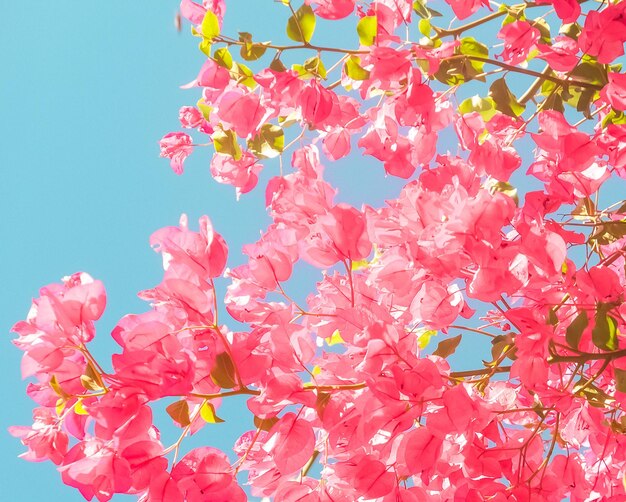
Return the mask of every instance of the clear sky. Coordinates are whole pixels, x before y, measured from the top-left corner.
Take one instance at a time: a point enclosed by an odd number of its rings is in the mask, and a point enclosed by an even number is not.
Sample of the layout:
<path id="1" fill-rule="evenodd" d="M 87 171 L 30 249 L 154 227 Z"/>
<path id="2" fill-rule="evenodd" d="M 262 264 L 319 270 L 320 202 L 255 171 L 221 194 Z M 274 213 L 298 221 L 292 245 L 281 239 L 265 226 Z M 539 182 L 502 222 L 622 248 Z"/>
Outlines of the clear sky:
<path id="1" fill-rule="evenodd" d="M 186 25 L 179 35 L 173 23 L 177 0 L 148 0 L 89 2 L 35 0 L 28 2 L 0 2 L 0 45 L 3 49 L 0 85 L 0 166 L 2 177 L 0 184 L 0 332 L 4 336 L 0 352 L 2 383 L 0 390 L 0 500 L 67 502 L 84 500 L 76 490 L 63 486 L 53 463 L 32 463 L 16 458 L 25 448 L 5 431 L 9 425 L 30 425 L 33 404 L 25 393 L 26 382 L 20 379 L 21 352 L 10 343 L 10 327 L 25 316 L 40 287 L 81 269 L 104 281 L 108 294 L 108 310 L 99 323 L 94 351 L 106 368 L 110 366 L 110 354 L 118 350 L 108 334 L 124 313 L 144 311 L 146 306 L 135 294 L 158 283 L 162 272 L 160 258 L 148 246 L 149 235 L 161 226 L 176 225 L 182 211 L 189 214 L 190 222 L 207 213 L 228 242 L 232 253 L 229 267 L 241 263 L 240 245 L 255 241 L 266 222 L 262 188 L 236 202 L 233 187 L 216 184 L 208 173 L 210 151 L 198 151 L 188 160 L 184 176 L 174 176 L 166 159 L 159 159 L 158 140 L 168 131 L 179 130 L 177 115 L 180 105 L 196 103 L 198 93 L 178 88 L 195 77 L 203 59 Z M 351 162 L 336 163 L 327 176 L 343 188 L 339 199 L 360 204 L 366 194 L 373 203 L 393 195 L 403 183 L 393 179 L 381 193 L 382 168 L 370 159 L 361 159 L 348 170 L 343 168 Z M 267 40 L 276 29 L 282 36 L 288 14 L 271 0 L 229 0 L 226 32 L 247 31 Z M 243 400 L 223 410 L 227 422 L 219 431 L 207 429 L 197 441 L 230 448 L 237 434 L 253 427 L 236 408 L 245 406 Z M 177 431 L 165 420 L 161 420 L 163 437 L 173 439 Z M 275 163 L 265 170 L 261 184 L 278 173 Z M 326 38 L 343 43 L 337 31 L 325 33 Z M 266 8 L 275 15 L 262 14 Z"/>

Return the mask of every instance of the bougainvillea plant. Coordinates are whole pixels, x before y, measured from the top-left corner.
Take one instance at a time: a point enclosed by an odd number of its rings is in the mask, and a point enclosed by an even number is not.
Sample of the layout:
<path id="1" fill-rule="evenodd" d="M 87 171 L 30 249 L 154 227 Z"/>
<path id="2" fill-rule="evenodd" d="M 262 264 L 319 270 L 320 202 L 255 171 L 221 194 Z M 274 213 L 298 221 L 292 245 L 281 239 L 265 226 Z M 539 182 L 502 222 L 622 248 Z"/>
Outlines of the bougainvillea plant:
<path id="1" fill-rule="evenodd" d="M 543 501 L 626 500 L 626 302 L 626 204 L 610 193 L 626 174 L 626 76 L 620 65 L 626 39 L 626 1 L 541 0 L 513 5 L 484 1 L 318 0 L 274 2 L 272 15 L 284 17 L 286 28 L 271 41 L 257 40 L 252 33 L 222 34 L 224 0 L 182 1 L 180 11 L 205 57 L 196 79 L 187 86 L 198 103 L 180 109 L 180 126 L 195 133 L 172 132 L 161 139 L 161 154 L 180 175 L 186 158 L 201 146 L 212 150 L 211 173 L 217 181 L 235 186 L 237 195 L 264 189 L 271 222 L 258 241 L 244 247 L 247 263 L 229 270 L 227 244 L 204 216 L 197 227 L 182 217 L 179 226 L 160 229 L 150 239 L 165 268 L 162 283 L 140 294 L 151 310 L 123 317 L 111 334 L 122 350 L 105 370 L 88 349 L 105 306 L 105 287 L 83 272 L 43 288 L 25 320 L 14 325 L 30 396 L 37 404 L 33 426 L 10 428 L 27 448 L 26 459 L 56 463 L 64 483 L 77 488 L 87 500 L 107 501 L 117 493 L 136 494 L 141 501 L 241 501 L 249 495 L 280 501 Z M 336 190 L 324 178 L 323 166 L 351 154 L 375 157 L 388 175 L 409 180 L 402 190 L 382 207 L 354 207 L 336 201 Z M 241 415 L 251 428 L 235 441 L 232 453 L 205 446 L 178 455 L 186 437 L 219 421 L 220 404 L 235 395 L 248 398 Z M 304 303 L 290 298 L 288 281 L 301 260 L 319 269 L 319 280 Z M 163 401 L 180 437 L 173 445 L 162 443 L 151 405 Z M 491 356 L 454 369 L 447 358 L 485 340 Z M 320 26 L 354 34 L 350 47 L 316 45 Z M 279 157 L 281 171 L 259 188 L 259 171 Z M 215 291 L 214 280 L 224 275 L 230 282 L 226 291 Z M 218 317 L 223 305 L 233 321 Z M 524 181 L 516 189 L 510 177 Z"/>

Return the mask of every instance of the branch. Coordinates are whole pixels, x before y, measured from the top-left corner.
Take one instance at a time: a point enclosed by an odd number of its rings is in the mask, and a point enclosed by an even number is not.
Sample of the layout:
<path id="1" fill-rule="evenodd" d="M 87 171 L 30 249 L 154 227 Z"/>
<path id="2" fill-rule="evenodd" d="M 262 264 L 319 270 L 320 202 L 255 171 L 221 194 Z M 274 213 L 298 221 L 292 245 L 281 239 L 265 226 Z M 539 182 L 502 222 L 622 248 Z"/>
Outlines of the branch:
<path id="1" fill-rule="evenodd" d="M 452 378 L 461 378 L 473 376 L 478 376 L 487 374 L 502 373 L 509 372 L 512 366 L 502 366 L 504 367 L 487 368 L 472 370 L 455 372 L 451 372 L 449 376 Z"/>
<path id="2" fill-rule="evenodd" d="M 555 355 L 548 358 L 548 363 L 553 364 L 573 362 L 583 363 L 594 360 L 611 360 L 626 356 L 626 349 L 616 351 L 603 353 L 584 353 L 578 356 L 565 356 Z"/>
<path id="3" fill-rule="evenodd" d="M 564 80 L 554 76 L 515 66 L 485 57 L 462 54 L 458 54 L 450 57 L 442 59 L 442 61 L 451 59 L 466 58 L 471 60 L 485 63 L 500 67 L 509 71 L 523 74 L 551 81 L 561 85 L 573 85 L 581 87 L 592 88 L 598 90 L 602 90 L 603 86 L 595 84 L 587 83 L 575 80 Z"/>

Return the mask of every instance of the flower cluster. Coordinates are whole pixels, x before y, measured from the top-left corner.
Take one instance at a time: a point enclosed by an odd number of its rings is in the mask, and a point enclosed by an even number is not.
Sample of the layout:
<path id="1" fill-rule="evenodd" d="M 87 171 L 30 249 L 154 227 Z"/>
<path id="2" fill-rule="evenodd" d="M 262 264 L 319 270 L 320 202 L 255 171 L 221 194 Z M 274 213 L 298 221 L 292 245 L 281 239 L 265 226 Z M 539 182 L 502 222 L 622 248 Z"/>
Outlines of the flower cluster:
<path id="1" fill-rule="evenodd" d="M 82 272 L 42 289 L 26 320 L 15 324 L 16 344 L 23 352 L 23 376 L 35 378 L 27 392 L 37 403 L 33 426 L 10 429 L 28 449 L 25 459 L 54 461 L 65 483 L 102 502 L 119 493 L 136 494 L 141 501 L 245 501 L 244 482 L 252 495 L 280 501 L 548 501 L 623 500 L 626 496 L 626 338 L 625 268 L 626 206 L 623 201 L 599 207 L 600 193 L 626 175 L 626 78 L 616 63 L 626 41 L 626 1 L 589 7 L 585 1 L 545 0 L 488 11 L 489 1 L 376 0 L 371 2 L 312 0 L 298 6 L 286 3 L 288 45 L 257 41 L 245 31 L 236 39 L 222 34 L 224 0 L 181 1 L 181 9 L 207 58 L 190 87 L 200 91 L 198 104 L 180 109 L 181 127 L 197 130 L 214 149 L 210 170 L 216 181 L 233 185 L 239 195 L 255 189 L 266 158 L 281 157 L 281 170 L 264 188 L 271 222 L 256 242 L 244 246 L 245 264 L 227 269 L 228 246 L 204 216 L 195 232 L 183 215 L 179 226 L 157 230 L 150 242 L 163 259 L 164 276 L 158 287 L 139 293 L 151 310 L 122 317 L 112 333 L 122 352 L 112 356 L 112 371 L 104 371 L 88 348 L 106 301 L 103 285 Z M 357 148 L 379 161 L 387 174 L 409 180 L 383 207 L 353 206 L 336 200 L 337 190 L 325 179 L 322 156 L 334 162 Z M 251 429 L 235 441 L 233 458 L 212 447 L 195 448 L 178 460 L 184 438 L 219 421 L 221 401 L 245 395 Z M 313 45 L 316 23 L 354 17 L 359 45 L 349 49 Z M 161 139 L 161 153 L 179 175 L 194 146 L 191 136 L 178 131 Z M 319 270 L 319 281 L 304 302 L 293 301 L 288 288 L 295 268 L 303 261 Z M 153 419 L 153 403 L 163 400 L 180 436 L 173 445 L 164 445 Z M 452 354 L 485 339 L 489 357 L 460 371 Z M 500 22 L 494 37 L 504 43 L 498 55 L 465 32 Z M 537 189 L 518 192 L 512 183 L 524 164 Z M 469 23 L 442 29 L 434 6 Z M 461 99 L 469 81 L 489 82 L 489 92 Z M 310 57 L 288 69 L 281 59 L 287 51 L 311 52 Z M 507 84 L 511 74 L 528 80 L 528 89 L 518 98 Z M 239 327 L 235 332 L 217 318 L 221 303 Z M 399 33 L 418 24 L 420 41 L 403 40 Z M 445 135 L 454 136 L 460 150 L 442 153 Z M 231 282 L 221 298 L 213 281 L 222 275 Z M 244 62 L 267 62 L 256 72 L 230 54 L 235 47 Z M 564 24 L 554 38 L 546 19 Z M 290 154 L 292 170 L 282 172 L 282 158 Z"/>

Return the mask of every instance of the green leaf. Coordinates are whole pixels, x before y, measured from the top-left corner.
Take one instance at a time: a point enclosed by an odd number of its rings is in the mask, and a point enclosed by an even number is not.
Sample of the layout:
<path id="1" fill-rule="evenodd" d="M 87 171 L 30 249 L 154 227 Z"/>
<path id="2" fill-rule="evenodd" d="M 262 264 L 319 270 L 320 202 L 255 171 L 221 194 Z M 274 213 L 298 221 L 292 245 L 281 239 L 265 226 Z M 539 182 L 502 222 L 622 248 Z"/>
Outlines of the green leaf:
<path id="1" fill-rule="evenodd" d="M 171 418 L 177 423 L 183 427 L 187 427 L 190 423 L 189 408 L 187 401 L 183 399 L 174 403 L 173 403 L 166 407 L 166 411 Z"/>
<path id="2" fill-rule="evenodd" d="M 591 243 L 595 242 L 600 245 L 608 245 L 626 236 L 626 220 L 614 220 L 616 221 L 605 222 L 600 226 L 596 227 L 596 232 L 588 238 L 588 242 Z"/>
<path id="3" fill-rule="evenodd" d="M 571 72 L 571 77 L 575 80 L 600 86 L 605 86 L 608 82 L 608 77 L 606 69 L 604 66 L 596 62 L 582 62 L 575 67 Z"/>
<path id="4" fill-rule="evenodd" d="M 418 0 L 413 2 L 413 9 L 415 13 L 419 16 L 424 19 L 427 19 L 431 17 L 429 10 L 426 6 L 426 1 L 424 0 Z"/>
<path id="5" fill-rule="evenodd" d="M 559 322 L 558 316 L 553 308 L 551 308 L 548 313 L 548 316 L 546 320 L 546 323 L 553 326 L 557 326 Z"/>
<path id="6" fill-rule="evenodd" d="M 254 61 L 259 59 L 263 56 L 266 51 L 267 47 L 265 45 L 258 43 L 254 43 L 252 40 L 252 35 L 247 32 L 239 32 L 239 41 L 244 43 L 241 47 L 240 54 L 243 59 L 247 61 Z"/>
<path id="7" fill-rule="evenodd" d="M 316 56 L 306 60 L 303 65 L 293 65 L 293 69 L 298 72 L 300 77 L 311 78 L 320 78 L 325 79 L 327 75 L 326 69 L 320 57 Z"/>
<path id="8" fill-rule="evenodd" d="M 457 335 L 457 336 L 449 338 L 443 340 L 438 344 L 437 349 L 432 354 L 445 358 L 453 354 L 460 343 L 463 335 Z"/>
<path id="9" fill-rule="evenodd" d="M 465 58 L 460 58 L 456 59 L 445 59 L 441 61 L 438 71 L 434 75 L 435 78 L 441 82 L 450 85 L 459 85 L 474 79 L 481 72 L 476 70 L 469 59 Z M 482 77 L 477 80 L 485 81 L 485 77 Z"/>
<path id="10" fill-rule="evenodd" d="M 459 111 L 461 114 L 465 114 L 473 112 L 478 112 L 487 123 L 496 113 L 496 109 L 494 101 L 491 97 L 483 98 L 477 95 L 466 99 L 459 105 Z"/>
<path id="11" fill-rule="evenodd" d="M 308 5 L 304 4 L 295 12 L 295 16 L 291 16 L 288 21 L 286 31 L 289 38 L 297 42 L 310 42 L 314 32 L 316 24 L 316 19 L 312 8 Z"/>
<path id="12" fill-rule="evenodd" d="M 210 376 L 214 383 L 222 388 L 229 389 L 235 388 L 237 384 L 236 379 L 236 370 L 233 362 L 230 356 L 227 352 L 223 352 L 217 355 L 215 365 L 210 374 Z"/>
<path id="13" fill-rule="evenodd" d="M 236 161 L 240 159 L 242 155 L 242 152 L 237 140 L 235 132 L 231 130 L 226 130 L 218 129 L 213 133 L 212 138 L 216 152 L 232 156 Z"/>
<path id="14" fill-rule="evenodd" d="M 241 63 L 234 63 L 232 71 L 237 75 L 237 82 L 241 83 L 246 86 L 253 89 L 256 85 L 256 81 L 254 79 L 254 74 L 250 68 L 245 65 Z"/>
<path id="15" fill-rule="evenodd" d="M 274 417 L 270 418 L 262 419 L 254 415 L 254 424 L 256 428 L 265 431 L 270 431 L 274 424 L 279 421 L 278 417 Z"/>
<path id="16" fill-rule="evenodd" d="M 592 331 L 592 340 L 595 346 L 603 350 L 613 351 L 617 349 L 617 324 L 614 318 L 608 315 L 608 306 L 600 303 L 597 308 L 595 318 L 595 325 Z"/>
<path id="17" fill-rule="evenodd" d="M 626 370 L 618 368 L 614 368 L 614 371 L 616 388 L 619 392 L 626 393 Z"/>
<path id="18" fill-rule="evenodd" d="M 344 66 L 344 70 L 346 75 L 353 80 L 357 81 L 361 81 L 369 79 L 370 75 L 369 71 L 364 69 L 360 64 L 361 61 L 359 57 L 355 56 L 350 56 L 346 61 Z"/>
<path id="19" fill-rule="evenodd" d="M 71 396 L 65 392 L 60 385 L 55 375 L 51 375 L 53 376 L 50 379 L 49 384 L 50 386 L 57 395 L 62 398 L 66 399 Z"/>
<path id="20" fill-rule="evenodd" d="M 461 39 L 459 48 L 458 49 L 460 54 L 485 58 L 490 54 L 487 46 L 479 42 L 472 37 L 466 37 Z M 477 72 L 482 73 L 483 71 L 484 62 L 480 61 L 471 61 L 471 64 Z"/>
<path id="21" fill-rule="evenodd" d="M 512 6 L 508 6 L 501 4 L 498 12 L 507 12 L 507 16 L 503 19 L 502 25 L 503 27 L 513 22 L 517 21 L 526 20 L 525 13 L 526 4 L 520 4 Z"/>
<path id="22" fill-rule="evenodd" d="M 206 39 L 202 39 L 202 40 L 199 44 L 199 48 L 201 52 L 202 52 L 208 57 L 212 56 L 211 55 L 212 42 L 210 40 Z"/>
<path id="23" fill-rule="evenodd" d="M 217 64 L 225 68 L 230 70 L 233 66 L 233 59 L 227 47 L 222 48 L 218 49 L 214 52 L 213 57 Z"/>
<path id="24" fill-rule="evenodd" d="M 577 350 L 584 330 L 588 327 L 588 317 L 586 311 L 582 310 L 572 322 L 566 330 L 566 340 L 569 346 Z"/>
<path id="25" fill-rule="evenodd" d="M 202 98 L 197 101 L 196 105 L 198 109 L 202 112 L 204 119 L 208 120 L 211 112 L 213 108 L 211 106 L 207 105 L 203 98 Z"/>
<path id="26" fill-rule="evenodd" d="M 421 19 L 418 23 L 418 28 L 421 34 L 429 38 L 432 30 L 432 26 L 430 20 L 428 19 Z"/>
<path id="27" fill-rule="evenodd" d="M 284 149 L 284 132 L 282 128 L 276 125 L 270 124 L 264 124 L 261 129 L 258 135 L 248 141 L 248 149 L 259 158 L 273 158 L 278 156 Z"/>
<path id="28" fill-rule="evenodd" d="M 272 61 L 269 66 L 269 68 L 277 72 L 283 72 L 287 70 L 287 68 L 278 57 L 275 57 Z"/>
<path id="29" fill-rule="evenodd" d="M 486 186 L 492 194 L 498 192 L 502 193 L 508 196 L 515 202 L 516 206 L 520 205 L 519 204 L 518 190 L 511 184 L 507 182 L 493 180 L 486 184 Z M 549 312 L 553 315 L 556 315 L 551 311 Z M 555 318 L 551 318 L 552 321 Z"/>
<path id="30" fill-rule="evenodd" d="M 552 45 L 552 42 L 549 24 L 542 18 L 537 18 L 532 20 L 526 20 L 530 25 L 535 28 L 540 32 L 540 40 L 544 43 Z"/>
<path id="31" fill-rule="evenodd" d="M 202 406 L 200 410 L 200 415 L 205 422 L 214 424 L 215 423 L 222 423 L 225 421 L 216 415 L 215 408 L 213 404 L 207 401 Z"/>
<path id="32" fill-rule="evenodd" d="M 417 0 L 413 2 L 413 9 L 416 13 L 416 14 L 422 18 L 442 17 L 443 15 L 439 12 L 431 8 L 427 7 L 427 0 Z"/>
<path id="33" fill-rule="evenodd" d="M 575 40 L 577 40 L 582 30 L 581 26 L 577 23 L 570 23 L 560 26 L 559 33 L 564 35 Z"/>
<path id="34" fill-rule="evenodd" d="M 489 91 L 489 95 L 493 100 L 497 110 L 506 115 L 513 117 L 517 117 L 521 115 L 525 109 L 525 106 L 521 104 L 511 92 L 504 78 L 501 78 L 494 81 L 491 85 Z"/>
<path id="35" fill-rule="evenodd" d="M 357 25 L 357 31 L 361 45 L 369 46 L 374 45 L 377 34 L 377 29 L 378 25 L 376 16 L 366 16 L 361 18 Z"/>
<path id="36" fill-rule="evenodd" d="M 605 128 L 609 125 L 614 124 L 626 124 L 626 116 L 623 112 L 612 109 L 605 117 L 602 121 L 602 127 Z"/>
<path id="37" fill-rule="evenodd" d="M 550 34 L 550 26 L 545 19 L 539 17 L 536 19 L 527 19 L 528 24 L 529 24 L 534 28 L 538 30 L 541 37 L 541 41 L 545 44 L 552 45 L 552 37 Z"/>
<path id="38" fill-rule="evenodd" d="M 201 24 L 201 33 L 204 38 L 211 41 L 220 34 L 219 22 L 217 17 L 214 13 L 209 10 L 208 9 L 205 15 Z"/>

